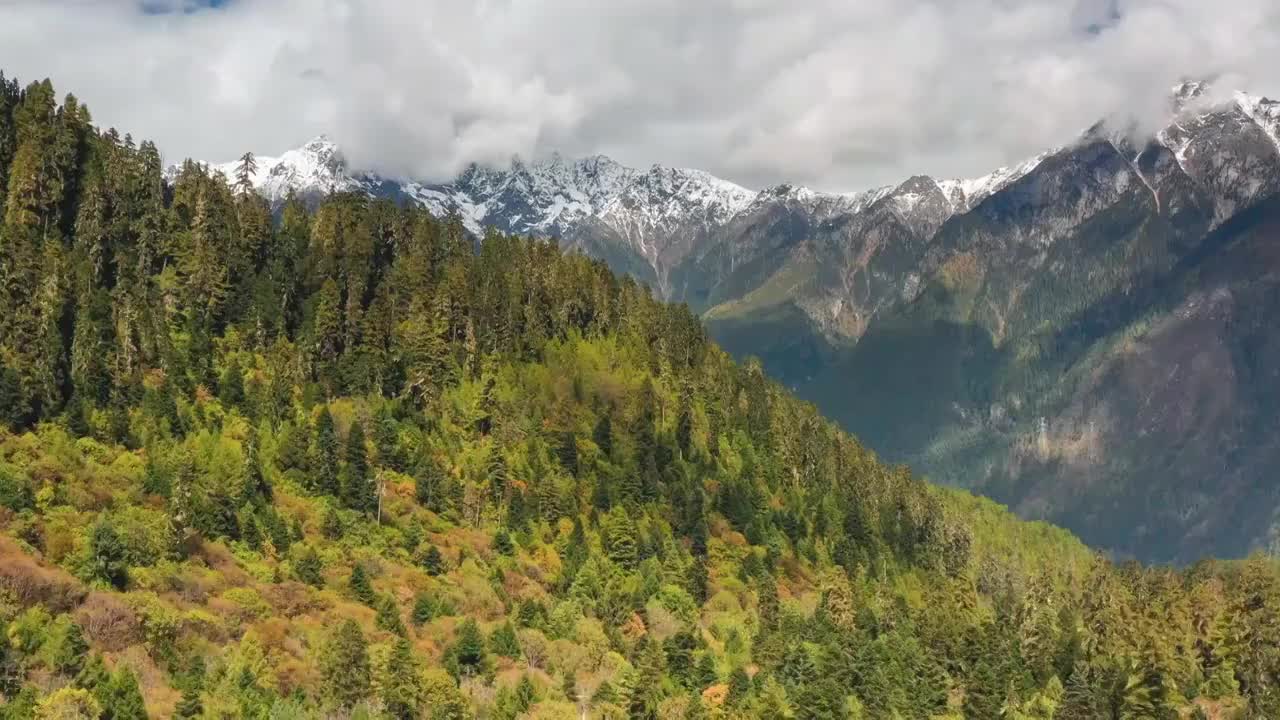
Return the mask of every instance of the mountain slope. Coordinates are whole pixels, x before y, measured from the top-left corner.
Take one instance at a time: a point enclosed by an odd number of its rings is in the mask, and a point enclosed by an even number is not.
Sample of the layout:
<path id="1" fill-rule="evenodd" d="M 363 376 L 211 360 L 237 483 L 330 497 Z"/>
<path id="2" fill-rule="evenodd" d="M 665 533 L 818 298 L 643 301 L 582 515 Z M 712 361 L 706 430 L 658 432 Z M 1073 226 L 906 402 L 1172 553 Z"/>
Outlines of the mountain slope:
<path id="1" fill-rule="evenodd" d="M 1280 103 L 1242 93 L 1215 105 L 1203 83 L 1176 87 L 1173 120 L 1150 141 L 1138 144 L 1099 125 L 1068 146 L 974 180 L 909 179 L 897 185 L 844 196 L 784 185 L 753 192 L 692 170 L 634 170 L 601 157 L 514 164 L 506 171 L 472 168 L 450 184 L 397 183 L 337 168 L 334 176 L 302 182 L 298 189 L 361 188 L 376 195 L 414 200 L 439 213 L 457 212 L 478 236 L 485 226 L 555 238 L 651 285 L 665 299 L 686 303 L 702 316 L 714 338 L 737 355 L 762 357 L 770 373 L 864 436 L 887 457 L 914 463 L 938 479 L 971 487 L 1013 503 L 1022 513 L 1065 523 L 1101 546 L 1150 559 L 1189 560 L 1208 550 L 1235 556 L 1271 542 L 1272 485 L 1255 470 L 1224 470 L 1236 447 L 1248 446 L 1237 415 L 1203 411 L 1189 400 L 1148 425 L 1149 445 L 1138 445 L 1118 417 L 1086 431 L 1063 419 L 1061 435 L 1091 450 L 1053 476 L 1070 491 L 1050 492 L 1020 458 L 1021 449 L 1054 435 L 1054 418 L 1079 415 L 1073 405 L 1104 403 L 1104 385 L 1085 383 L 1119 347 L 1129 347 L 1179 303 L 1159 297 L 1172 270 L 1226 249 L 1209 239 L 1280 189 Z M 1198 437 L 1225 438 L 1184 451 L 1179 467 L 1220 468 L 1228 489 L 1265 507 L 1240 526 L 1210 511 L 1185 481 L 1169 481 L 1164 460 L 1186 431 L 1192 425 Z M 1132 392 L 1157 395 L 1162 377 L 1176 376 L 1190 349 L 1165 342 Z M 1271 396 L 1266 376 L 1244 374 L 1229 406 Z M 1223 343 L 1252 352 L 1226 315 L 1213 319 Z M 1097 324 L 1119 297 L 1130 323 Z M 320 156 L 281 176 L 309 178 L 309 167 L 327 166 Z M 1185 293 L 1214 294 L 1196 275 Z M 1078 509 L 1092 503 L 1101 508 L 1086 522 Z"/>
<path id="2" fill-rule="evenodd" d="M 1061 528 L 1017 520 L 1004 508 L 891 467 L 750 364 L 738 364 L 709 341 L 697 317 L 592 260 L 544 241 L 491 232 L 481 247 L 425 210 L 339 191 L 314 204 L 288 200 L 273 223 L 268 202 L 191 163 L 165 181 L 156 148 L 98 132 L 75 106 L 58 108 L 48 82 L 18 90 L 0 79 L 1 146 L 19 148 L 0 168 L 6 182 L 0 289 L 0 694 L 0 718 L 339 718 L 902 717 L 906 718 L 1089 717 L 1106 705 L 1123 717 L 1169 718 L 1199 712 L 1275 717 L 1280 567 L 1264 557 L 1184 571 L 1112 565 Z M 50 167 L 71 183 L 36 183 Z"/>
<path id="3" fill-rule="evenodd" d="M 940 480 L 959 482 L 1011 503 L 1025 516 L 1051 518 L 1077 530 L 1089 543 L 1150 559 L 1190 561 L 1207 549 L 1235 556 L 1273 541 L 1278 497 L 1266 469 L 1276 452 L 1266 429 L 1273 426 L 1275 377 L 1262 371 L 1271 343 L 1252 313 L 1268 311 L 1277 265 L 1265 249 L 1276 241 L 1276 225 L 1269 219 L 1280 161 L 1270 135 L 1235 104 L 1180 124 L 1189 133 L 1171 149 L 1155 143 L 1134 156 L 1099 138 L 1046 160 L 1032 173 L 967 214 L 950 220 L 931 241 L 920 295 L 894 308 L 801 394 L 826 399 L 823 406 L 890 456 L 910 461 Z M 872 373 L 877 368 L 895 369 L 889 379 Z"/>

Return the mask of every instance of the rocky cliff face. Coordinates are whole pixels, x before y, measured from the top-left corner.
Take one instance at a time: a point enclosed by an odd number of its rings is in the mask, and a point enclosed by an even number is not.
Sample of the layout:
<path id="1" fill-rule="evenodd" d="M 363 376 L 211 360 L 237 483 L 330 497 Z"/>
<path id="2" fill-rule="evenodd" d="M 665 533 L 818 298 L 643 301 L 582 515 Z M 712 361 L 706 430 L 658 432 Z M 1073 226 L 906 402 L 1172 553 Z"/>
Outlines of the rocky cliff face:
<path id="1" fill-rule="evenodd" d="M 648 282 L 662 297 L 690 304 L 729 351 L 760 356 L 773 374 L 810 398 L 892 460 L 909 461 L 936 478 L 982 490 L 1030 516 L 1057 520 L 1098 545 L 1153 560 L 1180 560 L 1211 553 L 1238 555 L 1271 541 L 1280 499 L 1270 470 L 1280 458 L 1272 440 L 1280 408 L 1278 333 L 1266 319 L 1280 309 L 1276 196 L 1280 191 L 1280 103 L 1243 94 L 1213 105 L 1201 85 L 1176 88 L 1173 120 L 1154 137 L 1139 142 L 1099 125 L 1070 145 L 974 180 L 938 180 L 924 176 L 858 194 L 829 194 L 786 184 L 754 192 L 694 169 L 630 169 L 604 157 L 524 163 L 502 170 L 473 167 L 446 185 L 395 181 L 349 170 L 334 144 L 321 139 L 276 158 L 261 158 L 254 185 L 275 202 L 291 189 L 311 197 L 332 190 L 358 190 L 424 204 L 440 213 L 456 213 L 479 236 L 489 224 L 503 231 L 550 236 Z"/>

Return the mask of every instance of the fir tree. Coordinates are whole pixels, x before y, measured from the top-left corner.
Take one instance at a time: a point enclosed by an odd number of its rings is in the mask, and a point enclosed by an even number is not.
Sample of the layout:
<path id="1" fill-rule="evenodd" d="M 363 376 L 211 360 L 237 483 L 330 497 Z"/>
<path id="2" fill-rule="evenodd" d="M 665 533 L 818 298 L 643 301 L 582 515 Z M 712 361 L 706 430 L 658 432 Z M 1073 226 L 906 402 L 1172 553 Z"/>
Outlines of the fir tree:
<path id="1" fill-rule="evenodd" d="M 55 626 L 55 630 L 46 641 L 43 650 L 49 657 L 50 664 L 56 671 L 71 677 L 77 676 L 83 668 L 89 649 L 80 626 L 74 622 L 68 622 L 63 626 Z"/>
<path id="2" fill-rule="evenodd" d="M 307 547 L 299 556 L 294 565 L 294 571 L 298 580 L 313 587 L 320 588 L 324 587 L 323 566 L 319 556 L 313 547 Z"/>
<path id="3" fill-rule="evenodd" d="M 107 685 L 111 682 L 111 677 L 100 654 L 94 653 L 87 658 L 82 667 L 75 677 L 76 686 L 92 692 L 96 695 L 107 690 Z"/>
<path id="4" fill-rule="evenodd" d="M 745 699 L 749 694 L 751 690 L 751 678 L 743 667 L 739 666 L 734 669 L 729 678 L 728 689 L 728 701 L 735 705 Z"/>
<path id="5" fill-rule="evenodd" d="M 289 528 L 274 507 L 268 505 L 262 514 L 263 520 L 263 527 L 277 554 L 287 553 L 293 542 L 293 538 Z"/>
<path id="6" fill-rule="evenodd" d="M 686 460 L 692 459 L 693 447 L 693 421 L 692 412 L 686 399 L 683 403 L 677 424 L 676 435 L 677 446 Z"/>
<path id="7" fill-rule="evenodd" d="M 683 716 L 684 720 L 703 720 L 708 717 L 707 711 L 703 701 L 701 693 L 695 689 L 690 691 L 687 702 L 685 712 Z"/>
<path id="8" fill-rule="evenodd" d="M 577 442 L 576 436 L 571 432 L 565 432 L 560 435 L 558 450 L 558 455 L 560 463 L 569 474 L 576 477 L 580 472 Z"/>
<path id="9" fill-rule="evenodd" d="M 250 195 L 253 191 L 253 181 L 259 168 L 255 157 L 252 152 L 246 152 L 240 159 L 235 170 L 235 187 L 237 191 L 243 195 Z"/>
<path id="10" fill-rule="evenodd" d="M 218 387 L 219 399 L 221 403 L 229 408 L 241 406 L 245 400 L 245 392 L 243 372 L 238 361 L 233 355 L 228 361 L 219 381 Z"/>
<path id="11" fill-rule="evenodd" d="M 407 631 L 401 619 L 398 607 L 392 598 L 383 595 L 376 603 L 376 609 L 375 624 L 377 628 L 402 637 L 407 636 Z"/>
<path id="12" fill-rule="evenodd" d="M 993 667 L 994 660 L 984 653 L 977 661 L 966 687 L 963 705 L 965 718 L 997 718 L 1004 703 L 1004 689 Z"/>
<path id="13" fill-rule="evenodd" d="M 431 458 L 427 457 L 420 462 L 414 476 L 415 484 L 415 496 L 418 502 L 431 511 L 439 513 L 444 510 L 444 495 L 443 491 L 444 477 L 439 465 Z"/>
<path id="14" fill-rule="evenodd" d="M 184 690 L 180 699 L 174 709 L 174 718 L 181 720 L 194 720 L 202 715 L 204 711 L 200 688 L 195 685 L 190 685 Z"/>
<path id="15" fill-rule="evenodd" d="M 514 659 L 520 657 L 521 651 L 514 627 L 509 621 L 494 630 L 489 640 L 490 650 L 496 655 Z"/>
<path id="16" fill-rule="evenodd" d="M 370 695 L 371 684 L 369 660 L 366 639 L 355 621 L 349 619 L 342 622 L 332 633 L 320 655 L 319 661 L 322 679 L 321 694 L 329 705 L 341 709 L 349 709 Z"/>
<path id="17" fill-rule="evenodd" d="M 424 593 L 419 593 L 415 598 L 411 616 L 412 621 L 415 626 L 421 626 L 433 619 L 436 615 L 437 611 L 437 604 L 433 597 Z"/>
<path id="18" fill-rule="evenodd" d="M 121 668 L 112 674 L 109 681 L 95 693 L 103 713 L 102 720 L 149 720 L 135 674 L 127 668 Z"/>
<path id="19" fill-rule="evenodd" d="M 609 458 L 613 452 L 613 438 L 612 427 L 609 414 L 607 411 L 601 415 L 594 428 L 592 434 L 592 439 L 598 447 L 605 458 Z"/>
<path id="20" fill-rule="evenodd" d="M 511 539 L 510 535 L 505 528 L 501 528 L 494 534 L 493 544 L 493 548 L 496 553 L 503 556 L 509 556 L 513 555 L 515 551 L 515 547 Z"/>
<path id="21" fill-rule="evenodd" d="M 244 503 L 253 503 L 271 499 L 272 490 L 264 474 L 256 436 L 252 432 L 245 444 L 245 477 L 241 498 Z"/>
<path id="22" fill-rule="evenodd" d="M 263 543 L 263 535 L 257 519 L 253 506 L 246 504 L 241 510 L 238 524 L 241 529 L 241 538 L 250 549 L 261 550 Z"/>
<path id="23" fill-rule="evenodd" d="M 118 590 L 123 590 L 128 581 L 128 576 L 124 546 L 114 528 L 110 523 L 104 520 L 94 527 L 90 542 L 93 574 L 96 578 L 106 582 Z"/>
<path id="24" fill-rule="evenodd" d="M 456 676 L 473 676 L 484 672 L 487 666 L 487 657 L 484 639 L 474 619 L 468 618 L 458 628 L 455 638 L 446 655 L 446 664 Z"/>
<path id="25" fill-rule="evenodd" d="M 388 714 L 398 720 L 412 720 L 419 717 L 419 708 L 421 701 L 421 692 L 418 682 L 420 668 L 407 639 L 402 636 L 394 643 L 388 663 L 388 676 L 382 684 L 381 698 Z"/>
<path id="26" fill-rule="evenodd" d="M 368 459 L 363 428 L 359 422 L 354 422 L 348 438 L 347 451 L 347 462 L 342 490 L 344 503 L 350 508 L 368 514 L 373 513 L 377 508 L 377 497 Z"/>
<path id="27" fill-rule="evenodd" d="M 695 688 L 704 689 L 718 682 L 719 678 L 716 668 L 714 659 L 709 652 L 704 652 L 699 659 L 692 674 Z"/>
<path id="28" fill-rule="evenodd" d="M 328 506 L 322 519 L 321 533 L 324 537 L 330 540 L 336 540 L 341 538 L 344 532 L 343 522 L 336 508 Z"/>
<path id="29" fill-rule="evenodd" d="M 373 426 L 374 434 L 374 440 L 377 451 L 379 465 L 401 472 L 405 470 L 405 464 L 401 456 L 396 422 L 388 405 L 383 403 L 375 413 Z"/>
<path id="30" fill-rule="evenodd" d="M 1078 662 L 1073 669 L 1065 687 L 1064 695 L 1053 716 L 1053 720 L 1090 720 L 1103 716 L 1098 700 L 1097 691 L 1091 681 L 1089 668 L 1084 662 Z"/>
<path id="31" fill-rule="evenodd" d="M 694 557 L 689 569 L 688 588 L 691 596 L 700 604 L 706 602 L 709 594 L 709 576 L 706 561 L 700 557 Z"/>
<path id="32" fill-rule="evenodd" d="M 638 555 L 636 533 L 634 526 L 625 510 L 620 506 L 615 506 L 605 518 L 603 530 L 606 546 L 605 550 L 611 561 L 626 569 L 633 569 L 638 561 Z"/>
<path id="33" fill-rule="evenodd" d="M 314 447 L 315 461 L 311 463 L 313 475 L 313 489 L 319 494 L 337 497 L 339 493 L 338 470 L 338 448 L 337 435 L 332 417 L 326 405 L 321 411 L 316 421 Z"/>
<path id="34" fill-rule="evenodd" d="M 433 577 L 441 575 L 444 571 L 444 561 L 439 549 L 433 545 L 428 547 L 423 559 L 423 567 L 426 572 Z"/>
<path id="35" fill-rule="evenodd" d="M 358 563 L 354 565 L 348 581 L 348 587 L 353 597 L 369 607 L 373 607 L 376 599 L 376 596 L 363 566 Z"/>

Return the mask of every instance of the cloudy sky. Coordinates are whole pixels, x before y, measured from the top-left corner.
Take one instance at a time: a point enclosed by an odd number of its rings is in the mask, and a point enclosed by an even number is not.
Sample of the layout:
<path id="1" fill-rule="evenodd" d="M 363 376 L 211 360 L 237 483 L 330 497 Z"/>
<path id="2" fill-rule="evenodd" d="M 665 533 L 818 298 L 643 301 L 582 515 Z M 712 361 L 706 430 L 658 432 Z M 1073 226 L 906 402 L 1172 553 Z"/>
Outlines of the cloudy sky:
<path id="1" fill-rule="evenodd" d="M 1275 95 L 1280 86 L 1280 3 L 1273 0 L 219 0 L 0 0 L 0 68 L 25 80 L 47 76 L 88 103 L 98 122 L 156 140 L 168 159 L 228 160 L 249 149 L 265 155 L 295 146 L 323 131 L 339 141 L 354 166 L 426 179 L 445 178 L 469 161 L 503 164 L 513 155 L 606 153 L 627 164 L 697 166 L 752 187 L 792 180 L 828 190 L 855 190 L 923 173 L 946 177 L 977 175 L 1067 141 L 1100 117 L 1121 114 L 1152 125 L 1163 115 L 1168 88 L 1182 76 L 1217 76 L 1219 85 Z"/>

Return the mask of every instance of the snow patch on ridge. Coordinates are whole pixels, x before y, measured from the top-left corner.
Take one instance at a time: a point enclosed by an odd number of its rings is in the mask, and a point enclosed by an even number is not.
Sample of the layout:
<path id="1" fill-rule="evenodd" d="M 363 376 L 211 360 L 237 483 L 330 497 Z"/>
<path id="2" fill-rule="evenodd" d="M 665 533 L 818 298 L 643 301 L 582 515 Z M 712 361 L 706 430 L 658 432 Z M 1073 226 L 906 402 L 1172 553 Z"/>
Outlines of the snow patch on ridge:
<path id="1" fill-rule="evenodd" d="M 1246 115 L 1261 128 L 1276 147 L 1280 154 L 1280 103 L 1261 96 L 1254 96 L 1238 91 L 1235 96 L 1235 102 Z"/>

